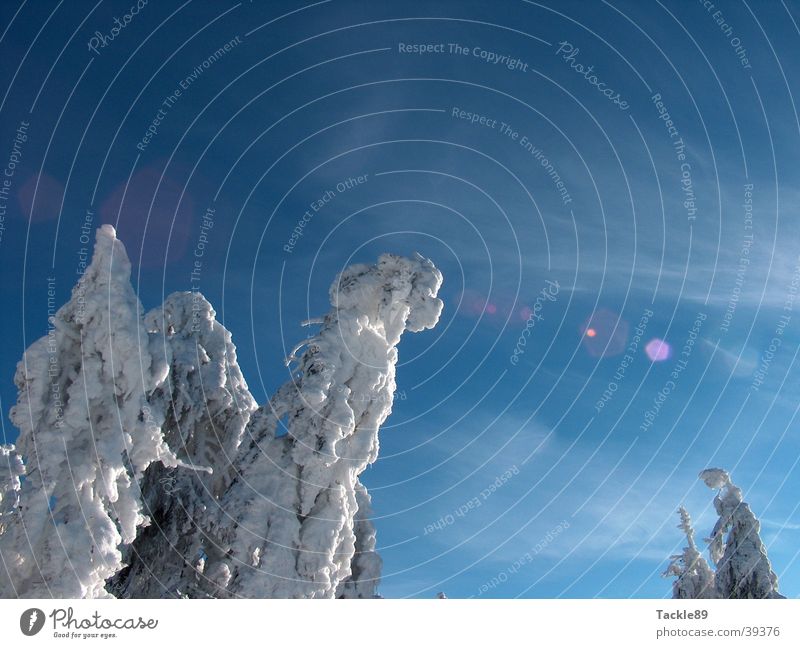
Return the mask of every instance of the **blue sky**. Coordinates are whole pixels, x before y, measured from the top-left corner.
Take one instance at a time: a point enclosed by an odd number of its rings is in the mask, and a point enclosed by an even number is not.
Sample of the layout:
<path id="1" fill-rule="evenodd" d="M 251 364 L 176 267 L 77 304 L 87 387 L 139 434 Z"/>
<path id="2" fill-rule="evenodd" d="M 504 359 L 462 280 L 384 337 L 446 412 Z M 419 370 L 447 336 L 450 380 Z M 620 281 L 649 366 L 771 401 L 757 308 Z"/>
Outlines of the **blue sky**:
<path id="1" fill-rule="evenodd" d="M 444 274 L 444 313 L 436 330 L 406 336 L 401 344 L 394 411 L 381 434 L 381 458 L 362 476 L 372 495 L 384 568 L 382 591 L 386 597 L 429 597 L 441 590 L 454 597 L 663 597 L 670 583 L 658 576 L 681 541 L 674 509 L 684 503 L 703 537 L 713 526 L 712 494 L 696 477 L 708 465 L 728 468 L 758 516 L 783 593 L 799 597 L 798 408 L 798 211 L 800 122 L 796 105 L 800 8 L 793 2 L 618 2 L 185 2 L 149 3 L 125 20 L 133 0 L 97 3 L 2 3 L 0 165 L 13 165 L 0 242 L 3 341 L 0 378 L 5 440 L 16 438 L 5 414 L 16 398 L 12 372 L 25 347 L 46 331 L 47 278 L 55 276 L 59 304 L 75 284 L 82 225 L 115 223 L 134 263 L 135 286 L 146 309 L 174 290 L 188 290 L 205 212 L 214 209 L 197 284 L 234 336 L 245 377 L 260 403 L 286 379 L 283 357 L 306 333 L 299 322 L 327 311 L 327 286 L 344 265 L 375 260 L 383 251 L 430 256 Z M 644 347 L 655 339 L 670 345 L 671 357 L 653 362 Z M 328 195 L 292 245 L 291 233 L 313 202 Z M 126 25 L 111 39 L 115 16 Z M 524 330 L 526 343 L 511 361 Z"/>

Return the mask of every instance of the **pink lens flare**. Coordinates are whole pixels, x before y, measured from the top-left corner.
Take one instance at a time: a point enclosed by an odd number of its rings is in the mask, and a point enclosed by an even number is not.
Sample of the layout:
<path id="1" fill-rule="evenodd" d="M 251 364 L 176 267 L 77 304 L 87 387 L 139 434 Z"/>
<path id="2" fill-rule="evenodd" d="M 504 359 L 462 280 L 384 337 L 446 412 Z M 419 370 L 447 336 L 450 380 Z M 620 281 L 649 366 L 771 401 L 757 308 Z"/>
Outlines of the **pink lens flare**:
<path id="1" fill-rule="evenodd" d="M 138 266 L 141 254 L 141 266 L 146 268 L 161 267 L 191 254 L 191 246 L 195 246 L 202 227 L 213 223 L 213 209 L 199 220 L 196 215 L 195 202 L 180 180 L 162 174 L 162 170 L 155 164 L 140 169 L 130 179 L 118 183 L 99 205 L 99 216 L 94 216 L 98 223 L 115 223 L 119 238 L 124 240 L 134 266 Z"/>
<path id="2" fill-rule="evenodd" d="M 24 218 L 30 217 L 32 222 L 37 223 L 58 219 L 65 191 L 64 184 L 58 179 L 46 173 L 41 173 L 30 177 L 21 185 L 18 194 L 18 200 Z"/>
<path id="3" fill-rule="evenodd" d="M 629 329 L 629 324 L 617 313 L 606 308 L 602 308 L 597 310 L 588 318 L 582 324 L 579 328 L 582 344 L 590 356 L 599 358 L 619 355 L 624 351 L 627 344 Z"/>
<path id="4" fill-rule="evenodd" d="M 645 351 L 649 359 L 653 362 L 660 362 L 668 360 L 672 354 L 671 346 L 666 342 L 658 338 L 653 338 L 645 347 Z"/>

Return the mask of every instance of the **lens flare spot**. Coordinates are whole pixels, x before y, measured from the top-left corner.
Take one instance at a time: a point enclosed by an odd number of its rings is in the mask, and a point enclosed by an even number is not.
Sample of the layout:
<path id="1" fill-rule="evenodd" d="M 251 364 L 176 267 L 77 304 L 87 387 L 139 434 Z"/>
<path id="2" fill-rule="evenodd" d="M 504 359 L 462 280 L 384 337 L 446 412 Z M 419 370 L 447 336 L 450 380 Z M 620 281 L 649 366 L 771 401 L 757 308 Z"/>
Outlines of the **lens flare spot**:
<path id="1" fill-rule="evenodd" d="M 653 362 L 660 362 L 668 360 L 672 354 L 671 346 L 666 342 L 658 338 L 653 338 L 645 347 L 645 351 L 649 359 Z"/>
<path id="2" fill-rule="evenodd" d="M 603 308 L 596 311 L 582 324 L 579 330 L 584 348 L 592 357 L 607 357 L 621 354 L 626 347 L 629 329 L 629 324 L 616 313 L 608 309 Z"/>
<path id="3" fill-rule="evenodd" d="M 497 307 L 495 304 L 489 303 L 486 307 L 486 311 L 491 315 L 493 315 L 497 313 Z"/>

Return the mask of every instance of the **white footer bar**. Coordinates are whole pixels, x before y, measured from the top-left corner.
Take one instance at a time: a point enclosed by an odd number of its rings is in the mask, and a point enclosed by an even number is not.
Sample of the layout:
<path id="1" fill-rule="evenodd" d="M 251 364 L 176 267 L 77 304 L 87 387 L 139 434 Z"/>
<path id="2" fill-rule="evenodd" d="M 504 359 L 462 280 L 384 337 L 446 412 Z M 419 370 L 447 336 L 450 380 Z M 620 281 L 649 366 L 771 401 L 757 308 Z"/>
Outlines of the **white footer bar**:
<path id="1" fill-rule="evenodd" d="M 177 642 L 200 641 L 203 646 L 218 641 L 227 646 L 246 645 L 316 646 L 320 648 L 361 645 L 460 646 L 535 646 L 544 645 L 632 647 L 690 645 L 736 645 L 760 647 L 800 646 L 800 601 L 548 600 L 447 600 L 292 601 L 274 600 L 112 600 L 90 601 L 0 600 L 0 631 L 12 646 L 56 644 L 63 645 L 99 643 L 116 646 L 183 646 Z"/>

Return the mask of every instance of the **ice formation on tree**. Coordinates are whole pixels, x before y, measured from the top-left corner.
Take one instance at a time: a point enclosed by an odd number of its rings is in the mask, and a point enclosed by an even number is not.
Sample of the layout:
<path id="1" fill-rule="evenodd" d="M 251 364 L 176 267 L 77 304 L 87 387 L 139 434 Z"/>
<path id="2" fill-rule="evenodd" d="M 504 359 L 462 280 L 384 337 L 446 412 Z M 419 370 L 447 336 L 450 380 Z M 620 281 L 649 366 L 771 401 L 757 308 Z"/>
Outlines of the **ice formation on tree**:
<path id="1" fill-rule="evenodd" d="M 675 576 L 677 580 L 673 581 L 673 598 L 680 599 L 716 598 L 716 589 L 714 579 L 714 573 L 697 548 L 694 539 L 694 531 L 689 513 L 681 506 L 679 510 L 681 521 L 678 527 L 682 529 L 686 536 L 688 545 L 683 549 L 682 553 L 671 556 L 671 562 L 663 576 Z"/>
<path id="2" fill-rule="evenodd" d="M 733 484 L 728 473 L 722 469 L 712 468 L 701 471 L 700 477 L 710 488 L 720 490 L 713 500 L 719 518 L 708 541 L 711 560 L 715 567 L 713 572 L 698 553 L 693 540 L 693 532 L 688 514 L 681 506 L 681 527 L 686 533 L 690 544 L 681 555 L 673 556 L 671 563 L 664 576 L 673 575 L 677 577 L 673 585 L 673 598 L 707 598 L 750 599 L 783 598 L 778 591 L 777 577 L 772 570 L 764 545 L 760 537 L 760 524 L 747 503 L 743 501 L 741 489 Z"/>
<path id="3" fill-rule="evenodd" d="M 151 336 L 153 357 L 159 357 L 167 368 L 166 376 L 149 398 L 150 407 L 164 414 L 164 438 L 184 465 L 176 467 L 154 464 L 146 471 L 141 487 L 151 524 L 140 532 L 135 542 L 125 553 L 128 566 L 114 579 L 113 590 L 119 597 L 206 596 L 204 567 L 209 556 L 219 558 L 215 541 L 209 535 L 212 520 L 219 514 L 219 498 L 229 485 L 232 474 L 232 466 L 247 423 L 256 406 L 240 370 L 230 332 L 216 320 L 215 311 L 201 294 L 185 292 L 170 294 L 163 306 L 146 314 L 145 324 Z"/>
<path id="4" fill-rule="evenodd" d="M 321 322 L 320 332 L 307 341 L 291 379 L 250 420 L 237 475 L 222 501 L 219 537 L 229 546 L 230 562 L 214 567 L 218 586 L 231 596 L 258 597 L 317 598 L 344 596 L 372 597 L 380 566 L 371 525 L 362 514 L 368 499 L 358 477 L 378 455 L 378 429 L 390 413 L 395 389 L 396 347 L 404 331 L 419 331 L 435 326 L 443 305 L 436 295 L 442 280 L 440 272 L 426 259 L 383 255 L 376 266 L 358 265 L 346 269 L 331 286 L 330 296 L 333 307 Z"/>
<path id="5" fill-rule="evenodd" d="M 0 580 L 0 597 L 102 597 L 219 596 L 372 598 L 382 569 L 370 516 L 370 497 L 358 477 L 378 455 L 378 429 L 391 411 L 398 343 L 404 331 L 419 331 L 436 325 L 443 304 L 436 296 L 443 277 L 428 259 L 383 255 L 376 266 L 357 265 L 344 270 L 330 290 L 332 309 L 298 358 L 290 379 L 264 407 L 257 408 L 238 366 L 231 335 L 217 320 L 212 306 L 198 293 L 175 293 L 146 317 L 130 283 L 131 264 L 111 225 L 98 229 L 94 257 L 66 304 L 53 315 L 48 335 L 29 346 L 17 368 L 18 401 L 10 416 L 21 432 L 16 446 L 0 446 L 0 561 L 6 574 Z"/>
<path id="6" fill-rule="evenodd" d="M 161 421 L 148 409 L 146 397 L 156 384 L 149 350 L 149 339 L 141 324 L 141 306 L 130 284 L 130 263 L 113 227 L 106 225 L 97 231 L 94 259 L 74 289 L 70 301 L 52 316 L 50 332 L 27 349 L 14 377 L 20 395 L 10 417 L 20 431 L 17 450 L 25 457 L 28 472 L 20 490 L 20 510 L 0 538 L 0 552 L 9 577 L 0 579 L 0 595 L 35 597 L 106 597 L 105 581 L 122 567 L 121 545 L 134 541 L 138 528 L 146 522 L 136 480 L 153 462 L 176 463 L 161 434 Z"/>
<path id="7" fill-rule="evenodd" d="M 2 534 L 15 515 L 18 508 L 19 502 L 20 477 L 26 472 L 21 456 L 16 452 L 15 446 L 10 444 L 1 444 L 0 449 L 0 534 Z"/>
<path id="8" fill-rule="evenodd" d="M 382 568 L 382 560 L 376 550 L 376 533 L 375 528 L 370 518 L 372 512 L 371 505 L 371 499 L 366 489 L 361 483 L 356 482 L 356 502 L 358 507 L 354 523 L 355 545 L 355 552 L 351 561 L 351 575 L 341 583 L 338 589 L 338 595 L 342 598 L 376 598 L 376 589 L 379 582 Z"/>

